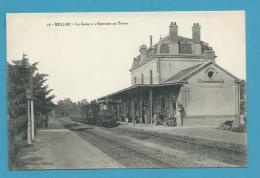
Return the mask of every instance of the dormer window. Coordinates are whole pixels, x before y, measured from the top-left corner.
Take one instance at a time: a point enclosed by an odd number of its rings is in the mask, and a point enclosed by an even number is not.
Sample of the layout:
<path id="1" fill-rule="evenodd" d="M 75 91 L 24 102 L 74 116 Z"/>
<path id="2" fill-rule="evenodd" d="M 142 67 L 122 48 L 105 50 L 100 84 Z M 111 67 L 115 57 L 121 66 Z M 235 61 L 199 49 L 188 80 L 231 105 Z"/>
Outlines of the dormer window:
<path id="1" fill-rule="evenodd" d="M 160 53 L 169 53 L 169 45 L 166 43 L 162 43 L 160 47 Z"/>
<path id="2" fill-rule="evenodd" d="M 185 54 L 192 54 L 192 43 L 187 42 L 185 41 L 181 41 L 179 45 L 179 49 L 180 53 Z"/>

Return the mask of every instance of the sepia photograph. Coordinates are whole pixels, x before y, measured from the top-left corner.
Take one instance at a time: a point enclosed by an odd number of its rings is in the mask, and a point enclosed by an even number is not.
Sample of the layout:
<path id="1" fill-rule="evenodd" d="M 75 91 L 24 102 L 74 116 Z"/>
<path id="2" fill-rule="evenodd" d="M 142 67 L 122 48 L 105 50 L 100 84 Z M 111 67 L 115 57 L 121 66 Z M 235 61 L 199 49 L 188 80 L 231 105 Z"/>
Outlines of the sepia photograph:
<path id="1" fill-rule="evenodd" d="M 8 152 L 9 170 L 83 169 L 152 168 L 247 168 L 247 141 L 246 42 L 245 11 L 169 11 L 167 12 L 83 12 L 59 13 L 6 13 L 7 78 Z"/>

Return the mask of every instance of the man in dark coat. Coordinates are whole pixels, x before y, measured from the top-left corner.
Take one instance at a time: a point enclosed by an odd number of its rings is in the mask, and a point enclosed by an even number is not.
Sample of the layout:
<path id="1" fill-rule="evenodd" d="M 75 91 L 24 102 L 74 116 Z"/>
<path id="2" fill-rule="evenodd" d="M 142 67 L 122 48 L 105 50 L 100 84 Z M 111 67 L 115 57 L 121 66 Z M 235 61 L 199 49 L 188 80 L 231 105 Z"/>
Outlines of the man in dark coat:
<path id="1" fill-rule="evenodd" d="M 186 115 L 185 109 L 184 108 L 182 104 L 179 105 L 179 109 L 181 120 L 181 126 L 183 126 L 183 122 L 184 118 Z"/>
<path id="2" fill-rule="evenodd" d="M 45 128 L 48 128 L 48 124 L 49 120 L 48 115 L 46 114 L 43 119 Z"/>

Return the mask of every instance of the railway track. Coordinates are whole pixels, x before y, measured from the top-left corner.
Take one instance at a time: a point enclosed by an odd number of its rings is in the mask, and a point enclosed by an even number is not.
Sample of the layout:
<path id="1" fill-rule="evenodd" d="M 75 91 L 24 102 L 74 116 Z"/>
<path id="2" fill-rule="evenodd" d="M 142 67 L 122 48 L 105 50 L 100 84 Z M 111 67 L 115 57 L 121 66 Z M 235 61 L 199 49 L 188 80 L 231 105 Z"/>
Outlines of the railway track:
<path id="1" fill-rule="evenodd" d="M 192 144 L 200 146 L 204 148 L 216 150 L 220 150 L 246 156 L 246 147 L 237 147 L 232 144 L 224 143 L 217 144 L 219 143 L 217 143 L 211 144 L 212 141 L 209 141 L 203 140 L 200 142 L 199 142 L 195 140 L 191 137 L 180 136 L 176 135 L 173 137 L 174 136 L 161 135 L 157 133 L 157 134 L 151 131 L 145 131 L 147 132 L 130 129 L 132 130 L 130 130 L 126 128 L 117 128 L 117 130 L 120 130 L 124 132 L 127 131 L 132 133 L 141 134 L 150 137 L 155 137 L 160 138 L 164 140 L 170 141 L 179 142 L 190 144 Z M 80 120 L 74 120 L 74 121 L 85 124 L 89 124 L 88 123 Z M 223 145 L 227 145 L 225 146 L 223 148 Z"/>
<path id="2" fill-rule="evenodd" d="M 159 165 L 155 167 L 164 167 L 168 168 L 172 167 L 176 167 L 176 164 L 173 164 L 164 159 L 164 160 L 155 155 L 157 154 L 155 153 L 153 153 L 151 154 L 147 152 L 143 151 L 139 148 L 135 148 L 128 145 L 130 144 L 123 143 L 122 141 L 118 141 L 118 139 L 113 138 L 103 134 L 96 132 L 92 129 L 71 129 L 74 131 L 78 132 L 78 134 L 84 134 L 85 137 L 81 137 L 84 138 L 88 137 L 85 135 L 87 134 L 97 138 L 97 140 L 101 140 L 104 142 L 109 142 L 113 144 L 118 145 L 123 149 L 130 151 L 136 153 L 134 154 L 142 155 L 147 158 Z M 74 120 L 74 121 L 87 124 L 86 123 L 86 122 L 79 121 Z"/>
<path id="3" fill-rule="evenodd" d="M 229 146 L 224 147 L 217 144 L 210 144 L 207 142 L 214 142 L 212 141 L 205 141 L 207 140 L 200 142 L 196 141 L 196 139 L 191 138 L 193 137 L 183 136 L 179 136 L 177 135 L 171 136 L 163 134 L 161 135 L 157 133 L 157 134 L 151 131 L 145 131 L 147 132 L 142 131 L 132 130 L 126 128 L 122 129 L 123 128 L 117 128 L 117 130 L 119 130 L 123 132 L 135 133 L 136 134 L 143 135 L 149 137 L 156 137 L 162 139 L 166 141 L 179 142 L 196 145 L 210 149 L 221 150 L 234 153 L 246 155 L 246 151 L 245 148 L 241 148 L 237 149 L 230 147 L 232 146 L 228 147 Z M 220 144 L 224 144 L 228 145 L 228 143 L 222 143 Z"/>
<path id="4" fill-rule="evenodd" d="M 126 142 L 126 140 L 121 140 L 114 135 L 106 134 L 100 130 L 92 126 L 84 127 L 78 127 L 74 124 L 64 124 L 65 127 L 73 131 L 77 134 L 82 138 L 96 147 L 120 163 L 124 166 L 130 168 L 161 168 L 184 167 L 184 165 L 190 167 L 202 167 L 197 164 L 192 163 L 188 160 L 183 160 L 172 155 L 169 155 L 155 149 L 150 148 L 145 146 L 140 147 L 140 145 L 134 145 Z"/>
<path id="5" fill-rule="evenodd" d="M 128 151 L 133 152 L 138 155 L 142 155 L 142 157 L 144 157 L 148 158 L 148 160 L 152 161 L 156 164 L 161 167 L 173 167 L 177 166 L 170 163 L 165 160 L 163 160 L 155 156 L 151 155 L 150 154 L 143 151 L 139 149 L 131 147 L 130 148 L 128 144 L 121 143 L 107 136 L 101 136 L 100 134 L 94 133 L 93 132 L 89 130 L 85 130 L 85 133 L 90 134 L 95 137 L 97 137 L 98 140 L 103 140 L 101 141 L 109 142 L 113 144 L 118 145 L 125 151 Z"/>
<path id="6" fill-rule="evenodd" d="M 241 166 L 246 166 L 246 154 L 244 153 L 233 151 L 230 150 L 212 146 L 213 145 L 199 144 L 195 143 L 188 140 L 177 138 L 170 138 L 156 134 L 156 135 L 139 131 L 135 132 L 131 130 L 119 128 L 108 129 L 104 128 L 100 128 L 95 126 L 90 126 L 97 129 L 81 129 L 77 130 L 73 129 L 73 131 L 76 131 L 82 138 L 94 143 L 94 146 L 96 146 L 104 152 L 108 152 L 108 154 L 113 155 L 113 153 L 109 152 L 107 145 L 117 145 L 115 149 L 111 147 L 111 151 L 112 150 L 118 151 L 119 148 L 123 152 L 132 152 L 132 155 L 138 155 L 149 162 L 149 164 L 144 163 L 136 167 L 202 167 L 206 165 L 197 165 L 199 164 L 189 162 L 189 160 L 181 160 L 172 156 L 172 155 L 168 158 L 162 155 L 162 153 L 155 152 L 152 150 L 146 150 L 142 147 L 136 147 L 130 144 L 115 137 L 109 136 L 109 134 L 102 134 L 96 130 L 104 130 L 108 132 L 112 132 L 114 136 L 117 135 L 122 135 L 132 137 L 136 139 L 142 140 L 161 145 L 171 148 L 179 150 L 186 150 L 190 154 L 205 156 L 211 159 L 225 163 L 226 165 Z M 135 164 L 126 164 L 126 167 L 135 167 Z M 120 156 L 114 155 L 116 159 L 120 160 Z M 213 166 L 209 165 L 205 167 L 216 167 L 214 162 Z M 100 147 L 98 142 L 103 142 Z M 223 166 L 223 165 L 219 167 L 230 167 L 228 166 Z M 91 138 L 89 138 L 91 134 Z M 124 159 L 122 162 L 124 163 Z"/>
<path id="7" fill-rule="evenodd" d="M 136 131 L 132 130 L 119 128 L 115 128 L 117 129 L 113 130 L 114 133 L 127 135 L 134 138 L 146 140 L 159 144 L 162 144 L 169 147 L 177 149 L 185 150 L 189 153 L 196 154 L 201 154 L 213 159 L 214 159 L 230 164 L 232 164 L 244 167 L 247 163 L 246 162 L 247 158 L 247 154 L 245 150 L 240 148 L 239 149 L 227 147 L 222 147 L 218 145 L 212 144 L 210 144 L 206 142 L 196 142 L 198 141 L 191 139 L 193 138 L 189 138 L 174 136 L 167 136 L 153 133 L 153 132 Z M 189 149 L 193 147 L 195 149 Z"/>

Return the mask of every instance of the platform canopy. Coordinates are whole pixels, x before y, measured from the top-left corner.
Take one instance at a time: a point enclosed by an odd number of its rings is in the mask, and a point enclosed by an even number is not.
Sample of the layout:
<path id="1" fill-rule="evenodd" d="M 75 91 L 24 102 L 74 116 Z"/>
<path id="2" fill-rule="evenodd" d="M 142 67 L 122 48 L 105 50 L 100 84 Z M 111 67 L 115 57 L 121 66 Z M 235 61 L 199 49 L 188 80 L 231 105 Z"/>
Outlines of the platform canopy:
<path id="1" fill-rule="evenodd" d="M 132 86 L 118 91 L 104 96 L 97 99 L 100 100 L 104 100 L 109 98 L 114 99 L 112 98 L 117 98 L 128 95 L 139 94 L 143 93 L 148 92 L 152 89 L 153 90 L 167 89 L 174 88 L 174 87 L 183 85 L 184 82 L 175 82 L 175 83 L 157 84 L 141 84 Z"/>

